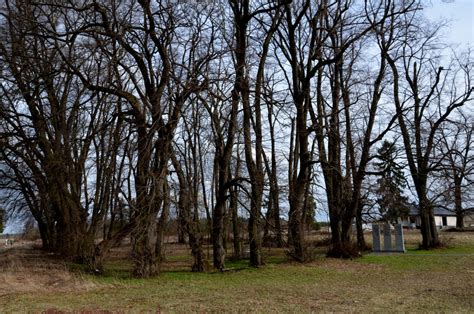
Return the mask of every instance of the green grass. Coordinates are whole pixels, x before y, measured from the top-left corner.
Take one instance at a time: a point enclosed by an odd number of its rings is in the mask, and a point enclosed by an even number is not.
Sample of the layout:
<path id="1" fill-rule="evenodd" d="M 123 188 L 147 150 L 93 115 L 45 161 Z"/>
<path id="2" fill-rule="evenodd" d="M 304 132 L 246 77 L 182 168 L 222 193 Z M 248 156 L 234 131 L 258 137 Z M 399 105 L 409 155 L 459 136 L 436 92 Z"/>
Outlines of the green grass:
<path id="1" fill-rule="evenodd" d="M 138 279 L 130 277 L 130 260 L 114 260 L 106 264 L 106 275 L 98 277 L 81 273 L 79 267 L 74 270 L 79 283 L 77 289 L 40 289 L 23 293 L 11 293 L 6 297 L 0 296 L 0 312 L 40 312 L 48 309 L 69 310 L 111 310 L 127 312 L 154 311 L 175 312 L 205 311 L 256 312 L 317 312 L 321 311 L 344 312 L 350 311 L 361 312 L 433 312 L 474 312 L 474 246 L 468 242 L 447 248 L 429 251 L 409 250 L 407 254 L 369 254 L 355 260 L 343 260 L 320 258 L 310 264 L 300 264 L 287 261 L 283 252 L 268 252 L 266 259 L 266 265 L 258 269 L 248 267 L 248 260 L 229 261 L 226 266 L 231 270 L 224 272 L 192 273 L 181 266 L 164 271 L 159 277 L 150 279 Z M 169 262 L 189 263 L 189 256 L 178 255 L 167 258 Z M 81 288 L 80 282 L 92 284 L 92 288 Z M 471 240 L 474 245 L 474 234 Z"/>
<path id="2" fill-rule="evenodd" d="M 99 277 L 86 276 L 85 279 L 94 281 L 99 285 L 106 285 L 96 291 L 63 294 L 59 299 L 56 294 L 30 295 L 19 296 L 13 307 L 5 307 L 9 310 L 14 308 L 21 311 L 42 310 L 53 307 L 68 310 L 89 308 L 94 309 L 107 309 L 124 310 L 132 308 L 136 311 L 161 309 L 177 311 L 200 310 L 206 309 L 213 310 L 250 309 L 264 305 L 261 309 L 290 311 L 302 309 L 300 304 L 296 304 L 291 300 L 299 295 L 299 290 L 291 291 L 290 287 L 310 287 L 316 282 L 326 281 L 338 277 L 338 273 L 317 268 L 297 265 L 280 267 L 276 265 L 271 265 L 258 269 L 247 268 L 240 271 L 231 271 L 224 273 L 194 273 L 179 271 L 167 271 L 157 278 L 149 279 L 119 278 L 107 276 Z M 275 295 L 280 295 L 279 299 L 274 299 Z M 346 276 L 339 276 L 343 280 Z"/>

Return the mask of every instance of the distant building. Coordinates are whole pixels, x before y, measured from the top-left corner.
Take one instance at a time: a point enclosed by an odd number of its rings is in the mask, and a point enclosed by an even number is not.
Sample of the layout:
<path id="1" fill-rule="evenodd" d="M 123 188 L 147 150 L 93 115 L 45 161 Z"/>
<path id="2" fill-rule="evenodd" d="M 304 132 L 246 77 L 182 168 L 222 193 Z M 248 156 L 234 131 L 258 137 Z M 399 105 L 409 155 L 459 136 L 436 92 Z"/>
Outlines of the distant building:
<path id="1" fill-rule="evenodd" d="M 463 220 L 465 229 L 466 228 L 474 228 L 474 210 L 472 210 L 466 213 L 465 214 Z"/>
<path id="2" fill-rule="evenodd" d="M 436 226 L 439 228 L 456 227 L 456 222 L 457 220 L 455 212 L 449 210 L 441 207 L 435 206 L 433 210 L 435 221 Z M 415 228 L 420 228 L 421 224 L 421 219 L 419 214 L 419 210 L 417 204 L 411 207 L 408 217 L 405 219 L 399 219 L 399 223 L 401 223 L 404 227 Z M 474 227 L 474 213 L 469 213 L 464 216 L 464 227 Z"/>

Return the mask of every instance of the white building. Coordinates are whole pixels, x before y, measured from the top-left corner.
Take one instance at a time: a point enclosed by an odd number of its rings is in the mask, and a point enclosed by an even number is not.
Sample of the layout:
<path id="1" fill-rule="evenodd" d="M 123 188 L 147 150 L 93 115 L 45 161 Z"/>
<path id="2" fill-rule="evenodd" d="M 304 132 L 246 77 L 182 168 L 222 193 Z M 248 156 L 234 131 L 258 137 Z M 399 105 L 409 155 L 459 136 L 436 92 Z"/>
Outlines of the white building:
<path id="1" fill-rule="evenodd" d="M 438 207 L 433 208 L 433 212 L 435 219 L 435 223 L 438 228 L 456 227 L 456 221 L 457 221 L 455 213 L 446 209 Z M 421 225 L 421 219 L 419 215 L 419 211 L 417 206 L 413 206 L 410 210 L 409 217 L 400 222 L 405 226 L 410 227 L 414 227 L 419 228 Z"/>

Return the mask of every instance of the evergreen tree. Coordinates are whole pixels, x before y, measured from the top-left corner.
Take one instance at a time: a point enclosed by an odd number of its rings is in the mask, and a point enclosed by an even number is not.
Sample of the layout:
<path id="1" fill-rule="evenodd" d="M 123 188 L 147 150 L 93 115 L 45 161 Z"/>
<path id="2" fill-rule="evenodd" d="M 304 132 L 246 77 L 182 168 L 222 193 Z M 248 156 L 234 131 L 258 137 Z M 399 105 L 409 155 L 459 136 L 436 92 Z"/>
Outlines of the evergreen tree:
<path id="1" fill-rule="evenodd" d="M 394 142 L 384 141 L 382 145 L 378 150 L 378 158 L 380 161 L 375 165 L 380 175 L 376 185 L 377 203 L 384 220 L 389 221 L 395 221 L 399 218 L 406 218 L 409 213 L 409 206 L 408 199 L 403 194 L 403 190 L 406 186 L 406 181 L 403 172 L 403 167 L 396 162 L 396 147 Z"/>
<path id="2" fill-rule="evenodd" d="M 304 207 L 303 218 L 305 227 L 307 231 L 315 230 L 319 227 L 318 226 L 315 216 L 316 216 L 316 201 L 313 195 L 309 194 L 307 197 L 306 203 Z"/>

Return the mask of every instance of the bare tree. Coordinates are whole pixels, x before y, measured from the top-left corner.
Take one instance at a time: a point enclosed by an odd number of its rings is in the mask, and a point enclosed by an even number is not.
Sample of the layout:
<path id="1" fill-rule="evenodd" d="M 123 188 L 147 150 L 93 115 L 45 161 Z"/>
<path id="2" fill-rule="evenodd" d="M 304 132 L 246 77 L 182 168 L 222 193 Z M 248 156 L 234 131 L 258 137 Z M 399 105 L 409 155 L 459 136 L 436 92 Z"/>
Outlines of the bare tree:
<path id="1" fill-rule="evenodd" d="M 265 65 L 271 40 L 279 22 L 280 12 L 278 4 L 262 2 L 256 4 L 256 8 L 252 8 L 248 0 L 241 1 L 229 1 L 234 17 L 234 28 L 235 46 L 233 50 L 235 73 L 236 71 L 235 83 L 233 92 L 236 96 L 241 98 L 243 109 L 243 132 L 246 164 L 251 187 L 249 226 L 250 265 L 256 267 L 262 264 L 260 230 L 260 219 L 264 184 L 263 142 L 261 105 Z M 249 72 L 249 65 L 247 59 L 247 53 L 249 49 L 248 36 L 249 27 L 252 21 L 264 13 L 270 13 L 274 14 L 269 22 L 270 26 L 266 28 L 264 22 L 260 23 L 253 32 L 262 32 L 263 42 L 261 51 L 257 52 L 258 57 L 257 64 L 257 71 L 255 81 L 255 93 L 253 97 L 254 106 L 251 106 L 251 100 Z M 252 138 L 251 131 L 256 135 Z"/>
<path id="2" fill-rule="evenodd" d="M 332 234 L 332 245 L 327 255 L 341 257 L 357 254 L 353 247 L 350 239 L 353 219 L 362 212 L 362 190 L 368 164 L 373 157 L 372 147 L 392 129 L 396 117 L 381 115 L 380 112 L 384 109 L 383 92 L 387 85 L 387 64 L 386 57 L 382 50 L 387 48 L 380 45 L 378 36 L 383 33 L 391 43 L 397 27 L 387 28 L 391 21 L 399 21 L 410 11 L 416 10 L 415 0 L 398 5 L 389 3 L 384 6 L 369 2 L 365 4 L 363 12 L 357 11 L 345 14 L 341 21 L 355 19 L 366 25 L 364 29 L 367 33 L 352 28 L 354 24 L 341 22 L 340 32 L 330 33 L 332 54 L 342 56 L 333 64 L 329 65 L 327 74 L 331 101 L 329 105 L 322 97 L 322 90 L 320 90 L 317 106 L 317 115 L 312 113 L 313 123 L 318 127 L 317 136 L 321 165 L 325 179 Z M 360 226 L 358 232 L 358 247 L 363 249 L 366 247 Z M 362 50 L 371 48 L 377 51 L 371 58 L 369 53 L 362 54 Z M 323 71 L 318 74 L 318 86 L 322 86 L 324 82 Z M 366 67 L 367 62 L 375 63 L 367 73 L 360 67 Z M 328 138 L 326 146 L 321 127 Z M 339 13 L 336 9 L 333 19 L 337 19 Z M 346 46 L 346 52 L 339 52 Z M 344 32 L 352 35 L 343 36 Z M 328 122 L 324 117 L 330 117 Z"/>
<path id="3" fill-rule="evenodd" d="M 10 190 L 12 196 L 29 209 L 37 222 L 45 247 L 59 252 L 69 257 L 83 256 L 83 249 L 93 243 L 96 229 L 94 225 L 100 222 L 104 216 L 104 212 L 96 211 L 89 213 L 84 200 L 87 196 L 88 190 L 86 172 L 94 139 L 103 127 L 114 120 L 113 114 L 108 114 L 111 108 L 109 100 L 96 93 L 88 93 L 84 86 L 72 73 L 65 70 L 67 62 L 60 57 L 61 52 L 47 36 L 47 31 L 54 31 L 58 26 L 61 13 L 54 8 L 45 8 L 14 1 L 6 1 L 1 9 L 3 18 L 0 51 L 2 66 L 1 94 L 4 101 L 1 113 L 2 123 L 1 136 L 3 140 L 2 156 L 6 167 L 5 174 L 4 188 Z M 108 154 L 105 149 L 99 153 Z M 97 184 L 106 184 L 104 180 Z M 88 217 L 93 223 L 89 224 Z M 75 62 L 72 58 L 68 62 Z"/>
<path id="4" fill-rule="evenodd" d="M 267 107 L 267 117 L 268 129 L 270 137 L 270 158 L 264 149 L 263 152 L 263 157 L 265 165 L 265 169 L 268 177 L 269 191 L 263 242 L 266 244 L 275 243 L 277 247 L 283 247 L 284 243 L 283 238 L 283 234 L 280 217 L 280 189 L 278 175 L 280 167 L 278 166 L 277 145 L 277 120 L 279 109 L 282 107 L 275 98 L 274 92 L 276 89 L 275 82 L 272 83 L 270 78 L 267 78 L 267 86 L 264 90 L 264 96 Z M 274 237 L 270 236 L 272 232 L 276 235 Z"/>
<path id="5" fill-rule="evenodd" d="M 200 127 L 201 114 L 196 105 L 196 101 L 192 101 L 189 107 L 191 107 L 189 121 L 187 120 L 189 115 L 183 117 L 184 137 L 185 141 L 181 144 L 175 144 L 176 149 L 180 153 L 173 154 L 171 158 L 174 169 L 178 178 L 179 186 L 178 206 L 179 214 L 178 219 L 182 219 L 183 227 L 189 239 L 189 243 L 194 260 L 192 267 L 193 271 L 205 271 L 205 259 L 202 246 L 203 244 L 203 238 L 200 227 L 199 202 L 200 181 L 203 180 L 199 166 L 199 161 L 198 142 L 197 138 L 200 134 L 201 126 Z M 180 156 L 181 161 L 177 159 Z"/>
<path id="6" fill-rule="evenodd" d="M 446 204 L 445 207 L 456 213 L 456 228 L 464 228 L 464 216 L 468 213 L 474 211 L 472 200 L 469 195 L 474 185 L 474 161 L 473 146 L 474 125 L 471 118 L 461 115 L 461 117 L 440 131 L 441 143 L 437 147 L 441 156 L 437 156 L 444 159 L 440 167 L 439 171 L 434 174 L 435 179 L 445 184 L 441 185 L 441 193 L 442 199 L 439 205 Z"/>
<path id="7" fill-rule="evenodd" d="M 397 112 L 399 126 L 403 141 L 409 169 L 418 198 L 421 221 L 422 247 L 428 249 L 438 246 L 439 242 L 433 212 L 433 207 L 427 196 L 429 177 L 438 166 L 439 160 L 432 157 L 437 144 L 437 136 L 452 113 L 471 101 L 473 89 L 470 73 L 472 66 L 470 59 L 460 62 L 457 58 L 446 68 L 440 65 L 444 61 L 440 58 L 441 48 L 436 36 L 440 27 L 422 27 L 416 23 L 416 19 L 412 17 L 407 17 L 402 39 L 387 52 L 387 61 L 392 70 L 394 82 L 393 91 L 395 107 Z"/>
<path id="8" fill-rule="evenodd" d="M 121 5 L 105 1 L 71 8 L 79 16 L 68 28 L 64 34 L 56 33 L 59 46 L 63 41 L 71 51 L 84 44 L 97 48 L 88 52 L 88 57 L 93 58 L 97 52 L 117 76 L 114 80 L 106 82 L 97 82 L 82 68 L 69 63 L 69 70 L 79 77 L 85 86 L 90 90 L 114 95 L 127 103 L 128 108 L 124 113 L 136 131 L 136 148 L 137 152 L 134 179 L 136 197 L 133 206 L 132 225 L 133 251 L 136 276 L 147 277 L 158 273 L 161 253 L 156 250 L 161 247 L 157 233 L 161 225 L 156 222 L 158 212 L 166 212 L 168 162 L 172 153 L 171 145 L 184 105 L 191 94 L 197 93 L 205 87 L 206 79 L 200 75 L 214 54 L 212 45 L 203 45 L 208 38 L 199 35 L 201 31 L 198 26 L 186 22 L 193 18 L 193 11 L 180 6 L 176 7 L 164 1 L 153 4 L 143 1 Z"/>

